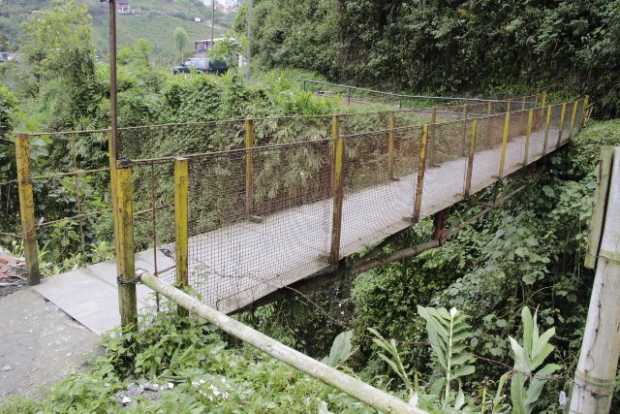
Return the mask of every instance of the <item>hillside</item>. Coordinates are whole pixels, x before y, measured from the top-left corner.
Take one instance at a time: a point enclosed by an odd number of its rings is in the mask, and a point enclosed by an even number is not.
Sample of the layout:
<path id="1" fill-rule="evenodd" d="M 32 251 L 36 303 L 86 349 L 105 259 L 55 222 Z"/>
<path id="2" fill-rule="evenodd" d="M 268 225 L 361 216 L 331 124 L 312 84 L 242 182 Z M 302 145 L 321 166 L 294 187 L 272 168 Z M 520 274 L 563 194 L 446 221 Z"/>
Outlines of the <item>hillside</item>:
<path id="1" fill-rule="evenodd" d="M 201 0 L 130 0 L 131 14 L 118 16 L 118 32 L 120 45 L 126 45 L 140 38 L 145 38 L 155 45 L 155 52 L 161 63 L 169 64 L 175 60 L 175 47 L 173 37 L 173 32 L 176 27 L 183 27 L 188 32 L 190 41 L 211 37 L 211 8 L 206 6 Z M 2 35 L 6 38 L 9 48 L 14 49 L 19 47 L 19 39 L 22 24 L 35 11 L 49 6 L 52 2 L 48 0 L 18 0 L 7 3 L 0 0 L 0 48 L 2 48 Z M 93 36 L 95 45 L 99 54 L 104 55 L 107 50 L 107 4 L 94 0 L 76 0 L 80 3 L 86 3 L 93 18 Z M 216 19 L 215 36 L 222 36 L 235 18 L 233 14 L 226 14 L 216 11 Z M 199 18 L 201 22 L 196 22 L 194 18 Z"/>

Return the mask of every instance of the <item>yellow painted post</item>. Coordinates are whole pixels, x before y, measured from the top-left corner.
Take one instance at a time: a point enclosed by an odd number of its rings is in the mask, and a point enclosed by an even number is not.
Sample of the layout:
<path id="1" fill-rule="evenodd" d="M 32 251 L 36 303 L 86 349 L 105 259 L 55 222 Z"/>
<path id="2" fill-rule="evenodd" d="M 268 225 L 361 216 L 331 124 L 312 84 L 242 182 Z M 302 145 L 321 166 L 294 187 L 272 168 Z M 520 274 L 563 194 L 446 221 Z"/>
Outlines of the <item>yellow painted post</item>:
<path id="1" fill-rule="evenodd" d="M 468 107 L 466 103 L 463 106 L 463 126 L 462 147 L 462 156 L 466 156 L 467 142 L 467 127 L 468 111 Z"/>
<path id="2" fill-rule="evenodd" d="M 548 97 L 546 92 L 543 92 L 541 99 L 541 102 L 540 107 L 543 108 L 546 106 Z"/>
<path id="3" fill-rule="evenodd" d="M 464 192 L 464 197 L 465 199 L 469 198 L 471 191 L 471 186 L 473 174 L 474 157 L 475 155 L 477 136 L 477 119 L 474 119 L 472 123 L 470 134 L 467 167 L 466 179 L 465 183 Z"/>
<path id="4" fill-rule="evenodd" d="M 117 207 L 115 213 L 115 220 L 118 232 L 116 236 L 117 251 L 118 287 L 119 307 L 121 319 L 121 327 L 126 331 L 137 330 L 137 308 L 134 245 L 134 228 L 133 223 L 134 217 L 133 194 L 133 177 L 131 165 L 117 165 L 115 187 L 117 202 Z"/>
<path id="5" fill-rule="evenodd" d="M 344 193 L 344 178 L 343 176 L 345 141 L 339 133 L 334 142 L 334 186 L 333 207 L 332 226 L 330 258 L 329 260 L 331 264 L 337 264 L 340 259 L 340 252 L 342 221 L 342 216 Z"/>
<path id="6" fill-rule="evenodd" d="M 577 111 L 580 100 L 578 99 L 573 102 L 572 109 L 570 125 L 570 130 L 569 139 L 573 139 L 575 134 L 576 121 Z"/>
<path id="7" fill-rule="evenodd" d="M 247 118 L 244 125 L 245 133 L 245 141 L 244 139 L 245 147 L 245 212 L 248 217 L 252 215 L 254 198 L 254 156 L 255 134 L 255 127 L 254 120 L 250 118 Z"/>
<path id="8" fill-rule="evenodd" d="M 116 241 L 118 232 L 117 226 L 118 224 L 115 215 L 117 211 L 117 172 L 116 174 L 117 166 L 117 150 L 113 135 L 110 131 L 108 134 L 108 151 L 110 174 L 110 191 L 113 216 L 113 236 Z M 114 242 L 116 257 L 119 257 L 118 243 Z M 117 264 L 117 274 L 120 274 L 120 271 Z"/>
<path id="9" fill-rule="evenodd" d="M 426 158 L 428 146 L 428 124 L 425 124 L 422 129 L 419 150 L 419 162 L 417 174 L 417 180 L 414 203 L 414 210 L 412 220 L 415 223 L 419 222 L 421 216 L 422 202 L 426 163 Z"/>
<path id="10" fill-rule="evenodd" d="M 583 102 L 583 108 L 581 116 L 580 124 L 580 128 L 582 128 L 586 126 L 586 112 L 588 111 L 589 103 L 590 98 L 589 95 L 586 95 Z"/>
<path id="11" fill-rule="evenodd" d="M 395 138 L 395 128 L 396 122 L 394 113 L 390 113 L 388 116 L 388 170 L 389 178 L 392 180 L 396 178 L 394 168 L 394 160 L 395 154 L 394 156 Z"/>
<path id="12" fill-rule="evenodd" d="M 509 144 L 510 121 L 511 117 L 510 110 L 510 102 L 508 105 L 508 110 L 505 114 L 504 124 L 503 129 L 503 136 L 500 157 L 498 176 L 501 179 L 504 175 L 505 164 L 507 152 L 508 142 Z"/>
<path id="13" fill-rule="evenodd" d="M 558 135 L 556 146 L 556 148 L 559 148 L 561 144 L 562 140 L 563 132 L 565 121 L 567 104 L 568 103 L 564 102 L 561 107 L 560 122 L 559 130 Z"/>
<path id="14" fill-rule="evenodd" d="M 34 206 L 34 201 L 30 167 L 30 149 L 28 135 L 21 134 L 16 136 L 16 154 L 17 174 L 21 224 L 24 247 L 24 255 L 26 260 L 27 276 L 29 285 L 36 285 L 40 283 L 40 273 L 38 259 L 38 253 L 36 224 Z"/>
<path id="15" fill-rule="evenodd" d="M 184 289 L 188 287 L 189 283 L 189 269 L 188 256 L 189 228 L 188 230 L 189 218 L 189 160 L 185 158 L 176 158 L 174 167 L 175 189 L 175 218 L 176 238 L 175 249 L 176 271 L 176 284 L 179 289 Z M 178 312 L 182 316 L 187 314 L 185 310 L 179 307 Z"/>
<path id="16" fill-rule="evenodd" d="M 493 104 L 490 100 L 487 104 L 487 113 L 488 115 L 492 114 L 493 108 Z"/>
<path id="17" fill-rule="evenodd" d="M 534 109 L 530 109 L 528 112 L 528 121 L 526 137 L 525 144 L 523 165 L 526 166 L 528 165 L 528 161 L 530 145 L 531 138 L 533 126 L 534 114 Z"/>
<path id="18" fill-rule="evenodd" d="M 549 134 L 550 124 L 551 126 L 552 110 L 552 106 L 548 104 L 547 109 L 545 125 L 544 134 L 543 150 L 543 154 L 544 156 L 547 152 Z"/>

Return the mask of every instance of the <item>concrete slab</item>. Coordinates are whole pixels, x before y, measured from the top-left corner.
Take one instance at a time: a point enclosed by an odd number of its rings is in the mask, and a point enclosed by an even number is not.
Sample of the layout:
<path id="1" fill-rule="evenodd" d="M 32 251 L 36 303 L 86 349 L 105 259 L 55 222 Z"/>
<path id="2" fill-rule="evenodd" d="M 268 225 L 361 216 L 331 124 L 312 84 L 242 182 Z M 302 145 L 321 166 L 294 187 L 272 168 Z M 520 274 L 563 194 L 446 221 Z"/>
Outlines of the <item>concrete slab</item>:
<path id="1" fill-rule="evenodd" d="M 42 389 L 81 369 L 89 358 L 99 350 L 99 337 L 70 318 L 55 305 L 45 300 L 32 289 L 24 289 L 0 299 L 0 400 L 8 396 L 18 394 L 37 398 L 43 393 Z"/>

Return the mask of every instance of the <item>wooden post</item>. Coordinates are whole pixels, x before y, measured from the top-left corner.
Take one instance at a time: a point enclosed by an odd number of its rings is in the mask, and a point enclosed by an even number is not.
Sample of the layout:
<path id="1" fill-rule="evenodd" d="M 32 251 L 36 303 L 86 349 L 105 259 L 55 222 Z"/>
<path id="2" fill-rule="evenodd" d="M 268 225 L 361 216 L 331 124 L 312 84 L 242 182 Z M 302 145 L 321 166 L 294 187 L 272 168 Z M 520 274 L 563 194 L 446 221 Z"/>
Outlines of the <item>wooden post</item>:
<path id="1" fill-rule="evenodd" d="M 337 264 L 340 259 L 341 229 L 342 231 L 342 217 L 344 193 L 344 179 L 343 175 L 344 163 L 344 153 L 345 145 L 344 140 L 339 134 L 334 143 L 334 188 L 333 207 L 332 226 L 330 260 L 330 264 Z"/>
<path id="2" fill-rule="evenodd" d="M 578 99 L 573 102 L 571 117 L 570 126 L 569 140 L 574 138 L 576 123 L 576 119 L 577 111 L 580 99 Z"/>
<path id="3" fill-rule="evenodd" d="M 543 154 L 544 156 L 547 152 L 549 133 L 550 126 L 551 124 L 552 111 L 552 107 L 550 104 L 547 108 L 546 119 L 545 124 L 544 135 L 543 150 Z"/>
<path id="4" fill-rule="evenodd" d="M 108 151 L 110 174 L 110 195 L 112 207 L 113 221 L 113 232 L 115 252 L 115 257 L 121 257 L 118 248 L 118 243 L 116 243 L 118 232 L 118 220 L 116 219 L 117 205 L 117 197 L 118 193 L 117 186 L 117 150 L 115 142 L 114 134 L 110 132 L 108 135 Z M 119 266 L 117 261 L 117 274 L 120 274 Z"/>
<path id="5" fill-rule="evenodd" d="M 605 414 L 609 413 L 613 396 L 620 349 L 620 302 L 618 294 L 620 290 L 620 250 L 617 243 L 620 238 L 620 221 L 617 213 L 620 209 L 620 147 L 614 150 L 611 174 L 611 183 L 608 187 L 608 199 L 602 233 L 602 238 L 597 256 L 597 265 L 580 355 L 575 374 L 569 412 L 573 414 Z"/>
<path id="6" fill-rule="evenodd" d="M 393 112 L 388 115 L 388 170 L 389 178 L 392 180 L 396 179 L 394 168 L 394 162 L 395 154 L 394 156 L 395 138 L 395 116 Z"/>
<path id="7" fill-rule="evenodd" d="M 589 105 L 589 99 L 590 99 L 589 95 L 586 95 L 583 102 L 583 108 L 580 122 L 581 128 L 585 127 L 586 125 L 586 113 L 588 109 Z"/>
<path id="8" fill-rule="evenodd" d="M 467 142 L 467 127 L 468 111 L 468 107 L 466 103 L 463 106 L 463 121 L 464 125 L 463 126 L 462 147 L 462 156 L 466 156 Z"/>
<path id="9" fill-rule="evenodd" d="M 540 107 L 543 108 L 547 105 L 547 99 L 548 99 L 546 91 L 545 93 L 544 91 L 542 95 Z"/>
<path id="10" fill-rule="evenodd" d="M 30 149 L 28 135 L 21 134 L 16 136 L 16 153 L 17 175 L 20 210 L 20 216 L 24 246 L 24 254 L 26 262 L 28 284 L 32 286 L 40 283 L 40 273 L 38 259 L 38 253 L 36 223 L 35 217 L 33 192 L 30 167 Z"/>
<path id="11" fill-rule="evenodd" d="M 419 222 L 421 215 L 423 191 L 426 165 L 426 157 L 428 145 L 428 124 L 425 124 L 422 129 L 419 150 L 419 162 L 417 176 L 417 180 L 414 203 L 414 210 L 412 219 L 413 223 Z"/>
<path id="12" fill-rule="evenodd" d="M 176 284 L 180 289 L 184 289 L 188 287 L 189 283 L 188 270 L 189 272 L 188 256 L 189 228 L 188 230 L 189 216 L 189 163 L 188 159 L 182 158 L 176 158 L 174 170 L 175 184 L 175 217 L 176 239 L 175 248 L 176 270 Z M 178 313 L 182 314 L 180 308 Z"/>
<path id="13" fill-rule="evenodd" d="M 245 133 L 245 137 L 244 141 L 245 147 L 245 212 L 247 217 L 252 216 L 254 197 L 254 156 L 255 134 L 255 127 L 254 120 L 250 118 L 247 118 L 244 125 Z"/>
<path id="14" fill-rule="evenodd" d="M 143 275 L 141 278 L 144 284 L 174 302 L 216 326 L 228 334 L 266 353 L 272 357 L 357 399 L 382 412 L 394 414 L 427 414 L 424 410 L 413 406 L 386 392 L 371 386 L 354 377 L 334 368 L 328 366 L 267 336 L 236 320 L 208 306 L 187 294 L 165 283 L 151 275 Z"/>
<path id="15" fill-rule="evenodd" d="M 534 113 L 534 109 L 530 109 L 528 112 L 528 120 L 526 138 L 524 152 L 525 150 L 524 156 L 523 165 L 526 166 L 528 165 L 528 161 L 530 145 L 532 131 L 533 125 Z"/>
<path id="16" fill-rule="evenodd" d="M 501 149 L 499 166 L 498 177 L 501 179 L 504 175 L 505 164 L 507 152 L 508 142 L 509 144 L 510 120 L 511 116 L 510 111 L 510 103 L 508 103 L 508 110 L 505 114 L 503 130 L 502 146 Z"/>
<path id="17" fill-rule="evenodd" d="M 466 177 L 464 192 L 464 197 L 465 199 L 469 198 L 471 191 L 471 186 L 473 174 L 474 157 L 475 155 L 477 136 L 477 119 L 474 119 L 472 123 L 469 142 L 469 146 Z"/>
<path id="18" fill-rule="evenodd" d="M 117 209 L 115 213 L 115 219 L 118 231 L 116 241 L 117 247 L 118 291 L 121 326 L 125 331 L 137 330 L 137 306 L 134 249 L 134 238 L 133 217 L 134 213 L 133 200 L 133 177 L 131 165 L 118 165 L 116 172 L 116 185 Z"/>
<path id="19" fill-rule="evenodd" d="M 487 114 L 490 115 L 492 114 L 493 110 L 493 104 L 490 100 L 487 104 Z"/>
<path id="20" fill-rule="evenodd" d="M 565 103 L 567 102 L 563 103 L 561 107 L 560 122 L 558 136 L 556 146 L 556 148 L 559 148 L 561 144 L 562 140 L 564 126 L 566 113 L 567 103 Z"/>

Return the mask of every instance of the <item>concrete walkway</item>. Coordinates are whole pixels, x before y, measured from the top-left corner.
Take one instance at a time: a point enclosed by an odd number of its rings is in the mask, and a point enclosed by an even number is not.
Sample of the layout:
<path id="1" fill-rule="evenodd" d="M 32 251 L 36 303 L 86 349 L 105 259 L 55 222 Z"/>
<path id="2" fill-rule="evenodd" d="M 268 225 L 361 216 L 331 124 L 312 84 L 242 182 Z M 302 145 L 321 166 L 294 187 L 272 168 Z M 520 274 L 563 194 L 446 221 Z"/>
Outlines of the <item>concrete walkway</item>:
<path id="1" fill-rule="evenodd" d="M 190 285 L 201 295 L 204 302 L 230 313 L 247 305 L 279 289 L 329 267 L 325 259 L 329 246 L 332 200 L 328 199 L 279 212 L 267 217 L 262 223 L 243 222 L 190 238 Z M 411 225 L 402 218 L 411 216 L 417 176 L 413 174 L 399 180 L 345 195 L 343 215 L 341 252 L 345 257 L 376 244 Z M 118 312 L 115 266 L 113 262 L 106 262 L 46 279 L 36 290 L 95 333 L 101 334 L 117 326 L 120 320 Z M 466 159 L 457 159 L 427 170 L 424 186 L 422 216 L 427 217 L 462 200 Z M 472 181 L 472 194 L 492 184 L 497 180 L 500 147 L 476 153 Z M 506 175 L 523 168 L 525 137 L 515 137 L 509 143 L 505 168 Z M 538 130 L 531 137 L 529 164 L 542 157 L 543 131 Z M 153 253 L 151 249 L 136 256 L 136 268 L 153 273 Z M 158 269 L 173 269 L 160 277 L 171 282 L 174 276 L 174 260 L 158 253 Z M 138 286 L 139 307 L 145 313 L 152 307 L 152 296 L 144 286 Z M 559 131 L 552 128 L 549 133 L 550 146 L 555 144 Z M 164 246 L 173 252 L 175 246 Z"/>
<path id="2" fill-rule="evenodd" d="M 68 316 L 55 305 L 47 301 L 32 289 L 26 288 L 0 299 L 0 400 L 11 395 L 38 397 L 44 392 L 44 388 L 79 370 L 98 349 L 100 338 Z"/>

